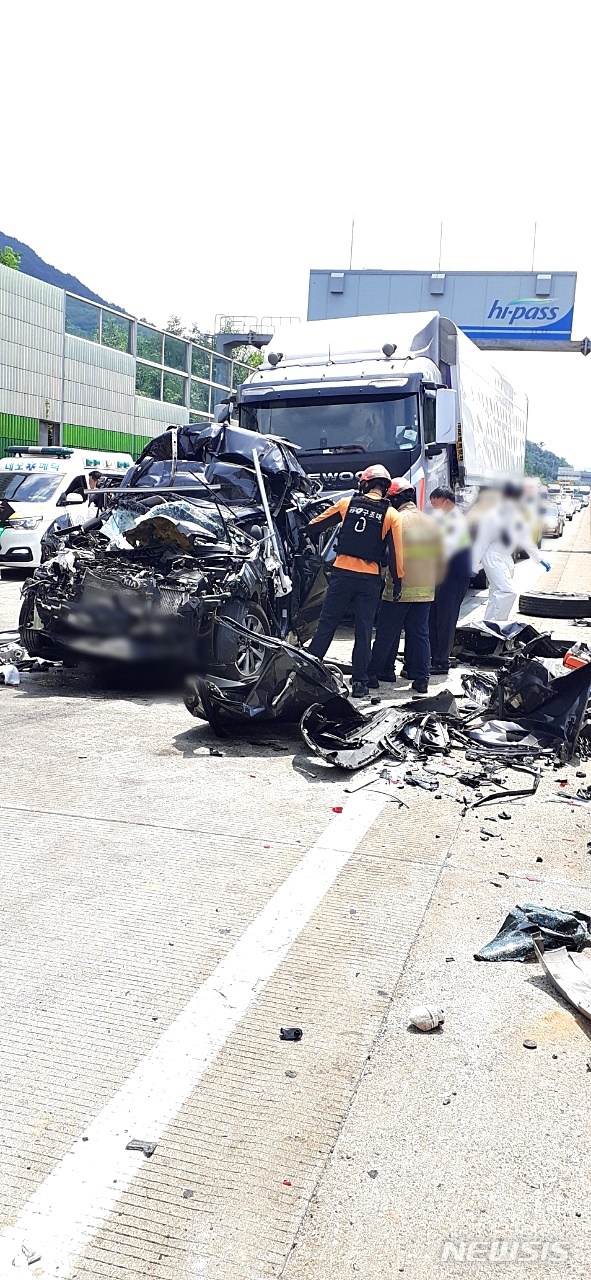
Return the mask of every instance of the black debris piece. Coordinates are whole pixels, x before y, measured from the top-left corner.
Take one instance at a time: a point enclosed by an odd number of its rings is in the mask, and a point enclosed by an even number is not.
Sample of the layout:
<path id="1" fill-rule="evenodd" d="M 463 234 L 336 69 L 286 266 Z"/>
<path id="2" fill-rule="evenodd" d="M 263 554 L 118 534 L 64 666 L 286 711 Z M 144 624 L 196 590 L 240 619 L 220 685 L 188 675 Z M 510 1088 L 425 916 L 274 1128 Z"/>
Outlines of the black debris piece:
<path id="1" fill-rule="evenodd" d="M 579 911 L 569 912 L 529 903 L 513 908 L 506 917 L 497 935 L 474 956 L 475 960 L 490 961 L 517 960 L 523 961 L 536 959 L 532 936 L 540 932 L 546 949 L 556 949 L 564 946 L 569 950 L 579 951 L 591 941 L 591 916 Z"/>
<path id="2" fill-rule="evenodd" d="M 303 1036 L 303 1030 L 297 1027 L 281 1028 L 280 1030 L 280 1039 L 284 1041 L 300 1041 Z"/>
<path id="3" fill-rule="evenodd" d="M 537 1049 L 537 1042 L 532 1039 L 525 1039 L 523 1042 L 523 1046 L 529 1049 Z"/>
<path id="4" fill-rule="evenodd" d="M 302 718 L 300 727 L 303 738 L 310 749 L 334 765 L 349 770 L 356 770 L 369 764 L 386 753 L 399 760 L 404 758 L 409 747 L 422 756 L 432 753 L 442 753 L 449 750 L 448 728 L 455 723 L 460 727 L 461 722 L 453 695 L 445 690 L 436 697 L 422 699 L 418 710 L 416 702 L 381 708 L 364 715 L 343 698 L 327 702 L 321 707 L 311 706 Z"/>
<path id="5" fill-rule="evenodd" d="M 276 638 L 257 634 L 257 647 L 261 654 L 260 666 L 254 675 L 244 678 L 225 678 L 207 675 L 190 677 L 186 685 L 185 704 L 192 714 L 207 719 L 215 732 L 223 737 L 229 725 L 234 727 L 241 722 L 249 726 L 255 721 L 284 720 L 297 721 L 308 708 L 316 709 L 336 702 L 344 715 L 343 707 L 364 724 L 364 719 L 348 701 L 346 686 L 338 669 L 328 665 L 296 646 Z M 221 619 L 221 625 L 250 639 L 250 632 L 228 619 Z"/>

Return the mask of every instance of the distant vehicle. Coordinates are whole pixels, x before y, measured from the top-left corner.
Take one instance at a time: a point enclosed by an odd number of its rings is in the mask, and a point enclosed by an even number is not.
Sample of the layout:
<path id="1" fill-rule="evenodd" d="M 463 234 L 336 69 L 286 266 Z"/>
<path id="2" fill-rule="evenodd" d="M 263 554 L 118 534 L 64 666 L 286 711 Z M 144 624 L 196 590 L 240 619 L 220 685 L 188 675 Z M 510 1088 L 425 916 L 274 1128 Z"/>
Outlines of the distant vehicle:
<path id="1" fill-rule="evenodd" d="M 567 520 L 571 522 L 576 511 L 573 499 L 569 496 L 563 496 L 561 499 L 561 508 Z"/>
<path id="2" fill-rule="evenodd" d="M 483 488 L 499 486 L 508 479 L 520 480 L 523 476 L 528 403 L 490 363 L 487 358 L 455 324 L 435 311 L 347 318 L 309 322 L 276 331 L 266 350 L 265 362 L 236 391 L 241 427 L 284 438 L 298 448 L 298 458 L 307 473 L 320 481 L 324 491 L 341 491 L 355 488 L 360 474 L 370 464 L 383 464 L 393 476 L 407 476 L 416 489 L 418 505 L 424 508 L 433 487 L 452 484 L 468 503 Z"/>
<path id="3" fill-rule="evenodd" d="M 42 558 L 42 538 L 66 507 L 70 525 L 82 525 L 95 515 L 93 504 L 89 500 L 89 479 L 91 471 L 100 471 L 102 477 L 121 478 L 133 465 L 132 455 L 52 446 L 25 446 L 10 446 L 6 456 L 0 460 L 0 567 L 33 569 L 40 565 Z"/>
<path id="4" fill-rule="evenodd" d="M 548 501 L 543 504 L 542 514 L 543 536 L 559 538 L 563 535 L 565 519 L 562 511 L 556 503 Z"/>
<path id="5" fill-rule="evenodd" d="M 560 497 L 562 491 L 560 484 L 556 483 L 548 483 L 547 488 L 547 494 L 550 499 L 555 499 Z"/>
<path id="6" fill-rule="evenodd" d="M 591 486 L 581 485 L 576 487 L 575 492 L 577 496 L 585 507 L 589 505 L 589 501 L 591 492 Z"/>

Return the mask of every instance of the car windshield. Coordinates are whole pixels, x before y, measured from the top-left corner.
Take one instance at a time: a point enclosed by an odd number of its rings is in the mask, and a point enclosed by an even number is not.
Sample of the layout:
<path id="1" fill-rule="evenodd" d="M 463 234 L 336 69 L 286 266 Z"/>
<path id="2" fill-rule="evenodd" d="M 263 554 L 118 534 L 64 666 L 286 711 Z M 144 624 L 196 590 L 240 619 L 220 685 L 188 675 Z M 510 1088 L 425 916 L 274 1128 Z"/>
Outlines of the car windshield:
<path id="1" fill-rule="evenodd" d="M 56 491 L 63 479 L 63 475 L 57 474 L 46 474 L 38 472 L 17 472 L 13 471 L 0 473 L 0 498 L 22 502 L 43 502 L 50 498 Z"/>
<path id="2" fill-rule="evenodd" d="M 170 520 L 189 531 L 193 537 L 201 532 L 204 543 L 225 541 L 226 527 L 218 510 L 213 504 L 177 501 L 164 502 L 155 506 L 148 512 L 138 516 L 137 511 L 127 505 L 123 499 L 115 508 L 106 523 L 102 526 L 101 533 L 120 546 L 125 546 L 125 540 L 121 538 L 127 530 L 138 527 L 143 523 L 155 517 L 161 517 Z"/>
<path id="3" fill-rule="evenodd" d="M 544 514 L 552 516 L 558 516 L 558 509 L 556 505 L 552 503 L 547 503 L 544 507 Z"/>
<path id="4" fill-rule="evenodd" d="M 278 401 L 272 405 L 267 403 L 259 406 L 248 404 L 241 407 L 241 427 L 282 437 L 310 452 L 332 449 L 346 450 L 351 447 L 360 452 L 409 449 L 416 447 L 419 437 L 418 400 L 416 394 L 402 397 L 380 397 L 361 402 L 357 397 L 331 404 L 317 398 L 294 401 Z"/>

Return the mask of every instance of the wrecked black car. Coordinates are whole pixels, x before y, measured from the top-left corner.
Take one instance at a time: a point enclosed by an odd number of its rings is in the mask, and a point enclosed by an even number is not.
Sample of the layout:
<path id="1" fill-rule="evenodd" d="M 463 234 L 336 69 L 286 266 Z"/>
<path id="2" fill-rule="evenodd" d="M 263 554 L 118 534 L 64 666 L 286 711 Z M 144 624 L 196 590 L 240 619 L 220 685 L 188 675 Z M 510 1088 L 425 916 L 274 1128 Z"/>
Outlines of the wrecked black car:
<path id="1" fill-rule="evenodd" d="M 49 556 L 25 585 L 19 622 L 21 641 L 31 655 L 75 663 L 82 660 L 175 663 L 180 669 L 222 673 L 238 679 L 252 678 L 266 657 L 258 638 L 272 636 L 302 644 L 313 634 L 325 595 L 336 538 L 333 530 L 313 546 L 305 532 L 308 521 L 326 505 L 317 483 L 306 475 L 288 443 L 223 423 L 205 425 L 171 428 L 148 443 L 135 466 L 128 471 L 120 489 L 106 495 L 103 509 L 84 526 L 54 531 Z M 238 627 L 223 625 L 226 618 Z"/>

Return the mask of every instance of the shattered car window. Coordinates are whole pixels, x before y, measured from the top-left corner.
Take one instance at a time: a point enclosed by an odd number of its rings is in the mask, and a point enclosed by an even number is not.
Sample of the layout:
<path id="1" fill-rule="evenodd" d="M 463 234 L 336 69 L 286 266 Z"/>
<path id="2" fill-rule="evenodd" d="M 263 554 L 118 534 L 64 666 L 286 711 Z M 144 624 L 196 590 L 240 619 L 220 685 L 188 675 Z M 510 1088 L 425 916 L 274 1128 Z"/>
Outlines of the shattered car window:
<path id="1" fill-rule="evenodd" d="M 147 457 L 143 462 L 136 464 L 128 473 L 124 487 L 148 487 L 152 488 L 173 486 L 185 489 L 192 486 L 199 488 L 203 486 L 203 467 L 197 462 L 178 461 L 174 481 L 172 479 L 172 459 L 155 460 Z"/>

